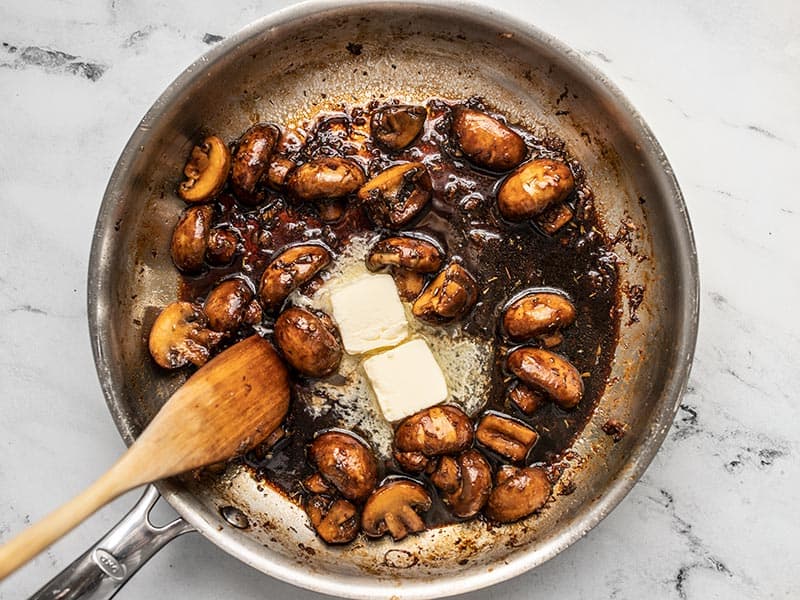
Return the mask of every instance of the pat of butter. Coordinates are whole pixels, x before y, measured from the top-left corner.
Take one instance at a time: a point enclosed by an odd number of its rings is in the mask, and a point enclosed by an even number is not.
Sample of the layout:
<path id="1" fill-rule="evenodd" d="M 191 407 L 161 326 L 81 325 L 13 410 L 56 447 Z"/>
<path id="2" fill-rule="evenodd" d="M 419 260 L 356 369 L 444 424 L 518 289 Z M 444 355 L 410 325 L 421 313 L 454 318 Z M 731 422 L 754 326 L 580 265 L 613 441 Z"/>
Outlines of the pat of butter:
<path id="1" fill-rule="evenodd" d="M 395 346 L 408 336 L 408 326 L 404 310 L 391 275 L 386 274 L 368 275 L 333 290 L 330 295 L 333 316 L 339 328 L 345 350 L 351 354 L 358 354 L 381 348 Z"/>
<path id="2" fill-rule="evenodd" d="M 443 373 L 426 341 L 422 339 L 413 340 L 365 360 L 363 366 L 384 416 L 390 422 L 400 420 L 421 410 L 443 402 L 447 397 L 448 391 Z"/>

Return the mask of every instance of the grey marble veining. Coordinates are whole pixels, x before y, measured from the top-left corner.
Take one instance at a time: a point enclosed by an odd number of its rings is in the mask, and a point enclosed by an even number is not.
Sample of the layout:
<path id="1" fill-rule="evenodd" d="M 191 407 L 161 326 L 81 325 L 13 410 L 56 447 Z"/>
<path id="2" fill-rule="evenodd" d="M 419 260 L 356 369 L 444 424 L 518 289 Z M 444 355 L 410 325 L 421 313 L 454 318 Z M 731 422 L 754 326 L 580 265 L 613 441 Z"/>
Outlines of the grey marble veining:
<path id="1" fill-rule="evenodd" d="M 521 3 L 502 0 L 487 3 L 541 27 L 577 49 L 622 88 L 660 139 L 682 185 L 697 238 L 703 295 L 697 355 L 688 389 L 667 440 L 647 473 L 621 505 L 587 537 L 533 572 L 463 599 L 553 597 L 565 598 L 800 598 L 800 518 L 800 393 L 800 327 L 793 311 L 800 303 L 800 207 L 795 179 L 800 163 L 800 8 L 791 0 L 764 3 L 626 1 L 609 4 L 578 0 Z M 116 158 L 142 115 L 169 82 L 200 54 L 250 21 L 289 2 L 220 2 L 7 0 L 0 5 L 0 373 L 0 542 L 72 495 L 110 464 L 123 447 L 108 416 L 94 371 L 86 324 L 85 291 L 89 245 L 100 198 Z M 255 572 L 191 534 L 171 543 L 120 593 L 119 598 L 321 598 Z M 127 494 L 0 585 L 0 600 L 23 598 L 70 561 L 122 515 L 138 494 Z"/>

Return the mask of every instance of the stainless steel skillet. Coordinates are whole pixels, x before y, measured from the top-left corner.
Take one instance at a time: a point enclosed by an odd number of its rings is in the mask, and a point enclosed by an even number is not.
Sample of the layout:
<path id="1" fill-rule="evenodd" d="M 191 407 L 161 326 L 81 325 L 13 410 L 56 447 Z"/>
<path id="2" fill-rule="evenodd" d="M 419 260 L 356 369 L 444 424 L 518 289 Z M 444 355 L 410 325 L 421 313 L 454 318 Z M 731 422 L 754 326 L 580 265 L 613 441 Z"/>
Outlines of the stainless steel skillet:
<path id="1" fill-rule="evenodd" d="M 155 550 L 178 534 L 194 529 L 231 554 L 259 570 L 299 586 L 342 597 L 365 598 L 423 598 L 447 596 L 492 585 L 541 564 L 584 535 L 619 503 L 648 465 L 668 431 L 688 376 L 697 331 L 698 281 L 694 243 L 681 194 L 668 163 L 651 132 L 616 88 L 571 50 L 537 30 L 477 6 L 462 3 L 326 2 L 303 4 L 262 19 L 224 41 L 188 68 L 161 96 L 133 134 L 112 175 L 98 216 L 89 272 L 89 320 L 98 373 L 112 416 L 128 444 L 186 375 L 167 375 L 153 366 L 144 343 L 157 310 L 175 298 L 178 276 L 167 252 L 171 230 L 183 205 L 173 192 L 189 148 L 207 130 L 230 140 L 258 120 L 285 122 L 344 100 L 359 103 L 386 96 L 412 101 L 434 95 L 457 98 L 480 94 L 490 106 L 531 129 L 556 132 L 586 170 L 608 233 L 623 232 L 617 245 L 622 287 L 643 286 L 643 301 L 632 320 L 627 298 L 611 380 L 594 416 L 574 447 L 579 458 L 569 465 L 566 477 L 577 485 L 574 494 L 561 495 L 540 515 L 514 525 L 490 530 L 478 522 L 434 530 L 396 543 L 386 540 L 331 549 L 316 539 L 300 509 L 233 468 L 213 478 L 169 480 L 157 486 L 182 519 L 160 531 L 147 524 L 147 506 L 158 497 L 152 489 L 125 522 L 43 590 L 38 597 L 109 597 Z M 616 445 L 600 429 L 609 417 L 627 423 L 627 435 Z"/>

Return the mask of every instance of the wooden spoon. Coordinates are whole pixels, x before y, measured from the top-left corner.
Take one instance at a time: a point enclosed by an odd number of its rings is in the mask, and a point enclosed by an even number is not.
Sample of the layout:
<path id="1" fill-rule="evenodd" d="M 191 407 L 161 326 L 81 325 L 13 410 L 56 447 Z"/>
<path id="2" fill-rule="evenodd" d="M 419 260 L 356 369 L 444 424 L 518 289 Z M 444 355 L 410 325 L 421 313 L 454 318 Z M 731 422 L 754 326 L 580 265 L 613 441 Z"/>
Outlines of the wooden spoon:
<path id="1" fill-rule="evenodd" d="M 173 394 L 134 443 L 112 467 L 85 491 L 0 547 L 0 581 L 16 570 L 104 505 L 130 489 L 193 469 L 225 460 L 254 446 L 275 430 L 284 418 L 288 409 L 290 393 L 287 369 L 269 342 L 255 334 L 227 349 L 201 368 Z"/>

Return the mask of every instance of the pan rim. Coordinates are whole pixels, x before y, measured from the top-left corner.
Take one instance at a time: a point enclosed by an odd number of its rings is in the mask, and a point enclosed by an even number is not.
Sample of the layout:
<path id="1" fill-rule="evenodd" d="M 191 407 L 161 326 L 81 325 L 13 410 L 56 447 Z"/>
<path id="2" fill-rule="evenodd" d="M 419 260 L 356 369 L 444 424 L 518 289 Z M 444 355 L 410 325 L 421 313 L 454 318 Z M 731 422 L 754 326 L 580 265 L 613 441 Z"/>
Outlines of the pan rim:
<path id="1" fill-rule="evenodd" d="M 687 385 L 695 349 L 699 322 L 699 272 L 694 237 L 683 195 L 665 153 L 647 124 L 616 85 L 580 54 L 550 35 L 501 11 L 485 8 L 475 3 L 450 0 L 399 2 L 380 0 L 313 0 L 286 8 L 256 20 L 218 44 L 189 65 L 165 90 L 146 113 L 126 144 L 109 179 L 98 214 L 90 255 L 87 288 L 89 331 L 96 368 L 107 406 L 126 444 L 132 444 L 133 436 L 114 388 L 109 361 L 111 354 L 106 315 L 108 301 L 104 296 L 109 276 L 109 256 L 113 249 L 111 217 L 120 200 L 117 188 L 133 158 L 147 138 L 150 126 L 208 67 L 235 47 L 271 29 L 318 13 L 382 10 L 457 12 L 461 18 L 533 39 L 557 53 L 586 80 L 606 90 L 635 128 L 634 134 L 642 140 L 642 153 L 654 161 L 666 179 L 665 187 L 674 203 L 673 232 L 676 254 L 683 267 L 685 293 L 681 313 L 682 328 L 678 338 L 677 359 L 666 382 L 654 421 L 662 425 L 643 441 L 626 461 L 618 476 L 610 481 L 603 494 L 589 506 L 582 507 L 568 527 L 532 552 L 517 552 L 502 563 L 428 580 L 400 580 L 396 588 L 384 581 L 377 583 L 362 576 L 319 577 L 298 567 L 281 564 L 231 540 L 227 534 L 203 519 L 199 505 L 169 481 L 160 482 L 157 486 L 171 506 L 203 535 L 225 551 L 260 571 L 292 584 L 318 592 L 354 598 L 376 598 L 401 593 L 403 598 L 443 597 L 484 588 L 512 578 L 546 562 L 585 535 L 613 510 L 630 491 L 648 467 L 667 435 Z"/>

